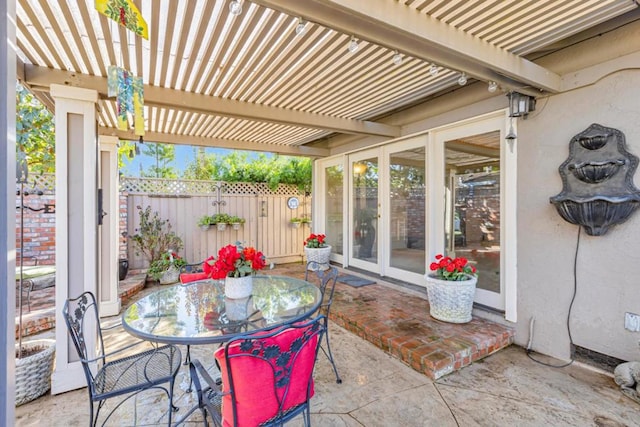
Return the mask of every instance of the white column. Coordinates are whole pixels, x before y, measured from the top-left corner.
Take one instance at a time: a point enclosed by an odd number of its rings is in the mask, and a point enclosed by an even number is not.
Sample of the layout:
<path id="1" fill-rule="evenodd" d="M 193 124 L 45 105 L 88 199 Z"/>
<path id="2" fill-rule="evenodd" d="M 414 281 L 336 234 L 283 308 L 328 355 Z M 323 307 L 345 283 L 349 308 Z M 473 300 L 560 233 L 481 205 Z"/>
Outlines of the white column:
<path id="1" fill-rule="evenodd" d="M 102 191 L 102 208 L 103 212 L 102 223 L 99 229 L 99 284 L 98 289 L 99 313 L 101 317 L 118 315 L 121 307 L 118 292 L 119 279 L 118 270 L 119 241 L 118 237 L 119 217 L 119 209 L 118 138 L 113 136 L 99 135 L 98 186 Z"/>
<path id="2" fill-rule="evenodd" d="M 0 262 L 0 295 L 0 348 L 0 418 L 0 426 L 9 426 L 15 423 L 14 413 L 15 403 L 15 296 L 15 203 L 16 199 L 15 154 L 15 120 L 16 54 L 15 50 L 16 42 L 15 24 L 16 20 L 15 0 L 0 1 L 0 70 L 4 70 L 0 75 L 0 139 L 3 143 L 0 152 L 0 175 L 4 184 L 0 185 L 0 212 L 4 213 L 0 222 L 0 253 L 3 258 Z"/>
<path id="3" fill-rule="evenodd" d="M 97 294 L 97 155 L 97 137 L 96 106 L 98 96 L 96 91 L 59 85 L 51 85 L 50 93 L 55 102 L 56 164 L 56 356 L 55 368 L 52 379 L 52 393 L 56 394 L 86 386 L 86 380 L 75 348 L 69 338 L 62 312 L 66 300 L 78 296 L 86 290 Z M 95 351 L 96 335 L 85 335 L 89 351 Z"/>

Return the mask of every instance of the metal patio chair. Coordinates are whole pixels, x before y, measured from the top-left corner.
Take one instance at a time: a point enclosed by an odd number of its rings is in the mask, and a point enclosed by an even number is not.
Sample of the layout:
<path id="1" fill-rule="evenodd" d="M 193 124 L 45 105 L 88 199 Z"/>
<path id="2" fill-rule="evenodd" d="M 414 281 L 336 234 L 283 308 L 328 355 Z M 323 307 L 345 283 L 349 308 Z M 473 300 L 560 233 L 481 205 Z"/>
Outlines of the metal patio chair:
<path id="1" fill-rule="evenodd" d="M 320 347 L 329 360 L 336 376 L 336 381 L 339 385 L 343 381 L 340 377 L 331 351 L 329 335 L 328 321 L 336 284 L 339 273 L 337 268 L 328 264 L 324 264 L 313 261 L 307 262 L 307 268 L 305 271 L 305 280 L 308 281 L 309 272 L 314 272 L 319 281 L 319 285 L 322 295 L 322 302 L 319 308 L 319 312 L 325 316 L 326 326 L 325 340 L 326 342 L 326 351 L 323 345 Z"/>
<path id="2" fill-rule="evenodd" d="M 106 354 L 95 296 L 90 292 L 85 292 L 77 298 L 67 300 L 63 309 L 63 315 L 70 335 L 80 358 L 86 378 L 90 401 L 90 425 L 96 427 L 100 411 L 107 399 L 117 396 L 129 395 L 115 406 L 101 425 L 106 423 L 115 410 L 131 397 L 142 391 L 152 389 L 161 389 L 167 394 L 169 402 L 168 425 L 171 425 L 172 413 L 178 409 L 173 404 L 173 388 L 176 375 L 180 366 L 181 358 L 180 350 L 175 345 L 168 345 L 133 354 L 121 355 L 125 351 L 145 342 L 141 341 Z M 88 328 L 95 329 L 97 333 L 97 356 L 89 360 L 85 333 L 89 332 Z M 94 402 L 98 402 L 97 409 L 94 415 Z M 117 354 L 119 358 L 114 358 Z"/>
<path id="3" fill-rule="evenodd" d="M 221 379 L 216 381 L 198 360 L 193 360 L 190 365 L 191 374 L 198 396 L 198 405 L 190 410 L 187 416 L 199 408 L 202 412 L 205 426 L 208 426 L 207 413 L 211 417 L 215 425 L 252 426 L 280 426 L 302 413 L 305 426 L 310 426 L 310 400 L 314 394 L 313 373 L 322 334 L 326 332 L 326 318 L 322 315 L 310 320 L 278 327 L 269 331 L 262 331 L 239 336 L 215 351 L 214 356 L 220 368 Z"/>

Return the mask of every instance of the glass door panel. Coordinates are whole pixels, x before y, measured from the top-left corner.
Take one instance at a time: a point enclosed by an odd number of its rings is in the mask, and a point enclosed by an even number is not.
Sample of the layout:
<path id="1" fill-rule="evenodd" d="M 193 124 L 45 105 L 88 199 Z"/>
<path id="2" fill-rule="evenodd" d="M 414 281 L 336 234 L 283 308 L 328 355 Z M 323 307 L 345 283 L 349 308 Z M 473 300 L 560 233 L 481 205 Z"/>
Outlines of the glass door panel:
<path id="1" fill-rule="evenodd" d="M 425 221 L 426 192 L 425 183 L 425 149 L 423 145 L 422 147 L 391 153 L 389 157 L 389 207 L 390 211 L 389 224 L 389 267 L 424 275 L 426 266 L 425 259 L 426 234 Z"/>
<path id="2" fill-rule="evenodd" d="M 367 155 L 360 153 L 350 159 L 352 175 L 352 212 L 351 219 L 352 241 L 350 257 L 350 264 L 378 272 L 378 211 L 379 207 L 378 192 L 379 164 L 378 157 L 359 157 Z"/>
<path id="3" fill-rule="evenodd" d="M 343 235 L 343 194 L 344 190 L 343 183 L 344 179 L 343 166 L 340 164 L 324 168 L 324 186 L 325 192 L 324 197 L 326 198 L 324 202 L 325 210 L 325 224 L 324 228 L 327 239 L 327 243 L 332 246 L 332 253 L 339 255 L 343 255 L 343 246 L 344 242 Z"/>
<path id="4" fill-rule="evenodd" d="M 493 307 L 492 298 L 488 294 L 501 295 L 501 273 L 500 269 L 501 249 L 501 201 L 500 132 L 494 131 L 445 142 L 445 244 L 447 255 L 452 257 L 461 256 L 469 259 L 478 269 L 478 277 L 476 301 Z M 488 298 L 483 301 L 483 295 Z"/>

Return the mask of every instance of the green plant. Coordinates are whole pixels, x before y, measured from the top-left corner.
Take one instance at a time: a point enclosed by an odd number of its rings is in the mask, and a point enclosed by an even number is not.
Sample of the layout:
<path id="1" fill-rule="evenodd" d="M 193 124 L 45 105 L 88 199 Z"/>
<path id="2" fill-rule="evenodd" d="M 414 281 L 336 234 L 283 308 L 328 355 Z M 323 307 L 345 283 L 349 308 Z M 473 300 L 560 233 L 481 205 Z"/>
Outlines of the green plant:
<path id="1" fill-rule="evenodd" d="M 213 220 L 213 216 L 209 215 L 203 215 L 198 221 L 198 225 L 201 226 L 207 226 L 211 225 Z"/>
<path id="2" fill-rule="evenodd" d="M 323 234 L 317 234 L 311 233 L 308 238 L 304 241 L 304 246 L 308 248 L 322 248 L 328 246 L 325 242 L 326 236 Z"/>
<path id="3" fill-rule="evenodd" d="M 304 216 L 300 218 L 300 219 L 303 224 L 307 224 L 311 223 L 311 218 L 307 217 L 308 216 Z"/>
<path id="4" fill-rule="evenodd" d="M 245 223 L 245 219 L 237 216 L 230 216 L 228 220 L 229 222 L 227 223 L 231 224 L 235 224 L 233 223 L 239 224 L 243 224 Z"/>
<path id="5" fill-rule="evenodd" d="M 176 253 L 172 251 L 168 251 L 170 252 L 163 253 L 160 258 L 152 262 L 147 272 L 147 274 L 156 280 L 159 280 L 164 272 L 165 272 L 172 266 L 178 269 L 187 264 L 185 260 Z"/>
<path id="6" fill-rule="evenodd" d="M 438 279 L 449 281 L 460 281 L 469 279 L 469 276 L 476 276 L 476 268 L 468 263 L 467 259 L 463 257 L 458 257 L 453 259 L 449 257 L 445 257 L 441 254 L 435 255 L 435 262 L 430 263 L 430 270 L 436 272 L 435 275 Z"/>
<path id="7" fill-rule="evenodd" d="M 212 216 L 210 224 L 214 225 L 217 224 L 227 224 L 231 222 L 229 220 L 230 218 L 229 214 L 219 213 Z"/>
<path id="8" fill-rule="evenodd" d="M 168 220 L 162 220 L 157 212 L 152 212 L 150 205 L 144 209 L 140 206 L 135 206 L 139 211 L 140 220 L 138 229 L 136 229 L 137 233 L 132 236 L 133 245 L 137 255 L 143 254 L 151 264 L 170 250 L 177 251 L 183 248 L 183 244 L 182 239 L 171 230 L 171 225 Z"/>
<path id="9" fill-rule="evenodd" d="M 302 218 L 296 217 L 292 217 L 290 220 L 291 223 L 303 223 Z"/>

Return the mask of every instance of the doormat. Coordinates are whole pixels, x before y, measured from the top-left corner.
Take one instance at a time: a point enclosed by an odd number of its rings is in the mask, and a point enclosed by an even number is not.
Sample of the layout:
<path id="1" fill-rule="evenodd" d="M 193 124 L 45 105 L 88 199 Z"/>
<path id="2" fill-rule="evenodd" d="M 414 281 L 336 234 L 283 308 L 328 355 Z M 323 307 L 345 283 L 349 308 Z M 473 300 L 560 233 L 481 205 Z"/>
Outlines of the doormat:
<path id="1" fill-rule="evenodd" d="M 343 283 L 353 287 L 360 287 L 377 283 L 371 280 L 347 274 L 338 277 L 337 282 Z"/>

